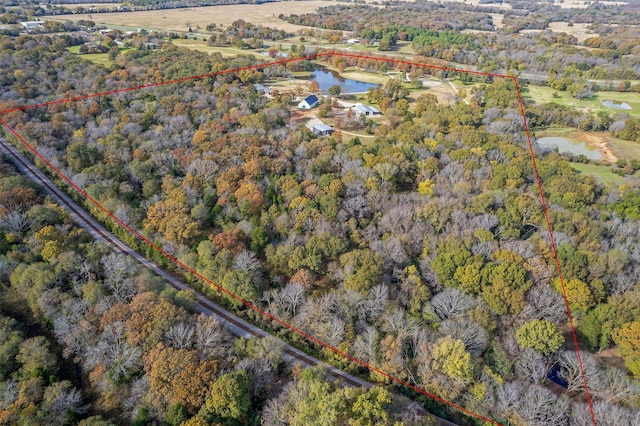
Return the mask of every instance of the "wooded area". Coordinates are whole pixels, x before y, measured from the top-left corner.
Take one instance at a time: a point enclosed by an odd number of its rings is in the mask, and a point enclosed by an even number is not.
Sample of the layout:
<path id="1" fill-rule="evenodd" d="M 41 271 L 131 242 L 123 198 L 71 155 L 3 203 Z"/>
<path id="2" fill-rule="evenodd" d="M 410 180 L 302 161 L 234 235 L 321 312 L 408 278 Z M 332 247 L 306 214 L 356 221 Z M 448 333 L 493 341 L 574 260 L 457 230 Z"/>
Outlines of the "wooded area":
<path id="1" fill-rule="evenodd" d="M 371 59 L 328 56 L 320 60 L 331 67 L 404 73 L 367 93 L 367 101 L 384 112 L 384 119 L 367 124 L 367 138 L 337 132 L 323 139 L 289 119 L 296 103 L 290 91 L 265 96 L 252 85 L 277 81 L 314 66 L 312 61 L 302 60 L 135 91 L 5 113 L 2 117 L 52 163 L 101 204 L 173 256 L 217 284 L 322 341 L 411 384 L 503 424 L 592 425 L 580 371 L 513 81 L 435 70 Z M 94 241 L 34 185 L 4 161 L 0 165 L 0 409 L 0 422 L 11 424 L 223 424 L 308 425 L 429 424 L 424 408 L 449 416 L 440 406 L 280 326 L 185 273 L 186 282 L 269 331 L 341 368 L 381 385 L 369 390 L 345 388 L 325 380 L 321 370 L 291 368 L 275 339 L 238 340 L 213 319 L 195 313 L 193 293 L 170 290 L 156 277 Z M 620 185 L 604 185 L 571 167 L 566 156 L 535 147 L 569 304 L 598 424 L 640 425 L 640 181 L 631 175 Z M 572 36 L 546 32 L 513 37 L 522 28 L 545 28 L 559 8 L 518 3 L 505 14 L 505 28 L 492 33 L 459 33 L 492 25 L 484 8 L 459 4 L 446 9 L 436 3 L 404 4 L 382 9 L 359 5 L 335 5 L 312 15 L 282 17 L 293 23 L 349 32 L 392 49 L 399 41 L 412 42 L 416 62 L 447 60 L 492 71 L 524 71 L 545 76 L 543 83 L 576 96 L 599 88 L 593 79 L 620 79 L 618 90 L 637 91 L 640 59 L 637 40 L 635 8 L 623 15 L 606 6 L 561 10 L 566 21 L 599 23 L 615 17 L 618 27 L 595 26 L 599 35 L 580 44 Z M 72 36 L 25 35 L 0 37 L 0 110 L 255 65 L 255 55 L 229 57 L 180 49 L 156 33 L 133 34 L 123 53 L 115 47 L 108 67 L 96 65 L 67 50 L 82 41 Z M 553 103 L 526 104 L 527 124 L 536 131 L 552 125 L 604 132 L 632 141 L 640 140 L 640 123 L 624 113 L 592 112 Z M 445 104 L 429 93 L 411 98 L 411 89 L 428 73 L 470 84 L 457 103 Z M 262 45 L 263 38 L 289 35 L 238 21 L 226 38 L 209 39 L 209 44 Z M 84 206 L 129 244 L 175 272 L 174 265 L 112 223 L 101 210 L 88 203 Z M 620 175 L 630 175 L 640 167 L 640 158 L 618 163 Z M 289 59 L 306 55 L 305 45 L 288 49 Z M 406 393 L 416 401 L 408 406 L 393 394 Z M 466 418 L 454 418 L 464 424 L 480 424 Z"/>

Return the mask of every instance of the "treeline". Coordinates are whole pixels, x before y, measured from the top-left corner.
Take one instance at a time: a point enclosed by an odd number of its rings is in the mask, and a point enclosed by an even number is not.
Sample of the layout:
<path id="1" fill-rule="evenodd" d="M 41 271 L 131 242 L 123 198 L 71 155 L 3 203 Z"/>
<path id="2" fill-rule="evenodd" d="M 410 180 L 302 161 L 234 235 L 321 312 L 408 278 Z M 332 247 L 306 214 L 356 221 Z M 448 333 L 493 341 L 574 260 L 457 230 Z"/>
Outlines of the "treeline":
<path id="1" fill-rule="evenodd" d="M 323 341 L 404 380 L 499 421 L 532 424 L 589 424 L 590 414 L 581 397 L 584 385 L 570 339 L 566 314 L 513 83 L 497 80 L 476 89 L 468 104 L 438 105 L 432 96 L 421 97 L 410 106 L 402 86 L 389 85 L 385 94 L 372 94 L 372 102 L 384 102 L 386 122 L 373 129 L 374 139 L 366 143 L 339 135 L 321 140 L 304 127 L 289 127 L 290 96 L 261 97 L 250 83 L 286 74 L 286 69 L 268 67 L 134 92 L 11 113 L 5 119 L 86 192 L 174 256 L 218 284 Z M 580 335 L 592 350 L 614 348 L 627 365 L 622 369 L 587 351 L 582 354 L 598 419 L 616 418 L 616 425 L 637 424 L 640 389 L 637 382 L 637 285 L 640 275 L 639 226 L 633 206 L 639 184 L 631 179 L 624 188 L 605 188 L 589 177 L 575 173 L 561 156 L 551 152 L 538 161 L 538 170 L 545 187 L 569 300 Z M 134 50 L 117 57 L 114 69 L 105 70 L 64 54 L 63 49 L 47 38 L 22 37 L 5 43 L 1 58 L 10 78 L 3 81 L 3 107 L 58 98 L 80 88 L 83 93 L 211 72 L 254 63 L 251 57 L 229 59 L 165 46 L 158 51 Z M 314 345 L 310 347 L 345 370 L 367 374 L 361 367 Z M 250 311 L 245 314 L 300 345 L 307 342 Z M 567 389 L 551 391 L 552 368 Z M 370 373 L 371 380 L 387 384 L 387 378 Z M 71 72 L 82 65 L 86 81 Z"/>
<path id="2" fill-rule="evenodd" d="M 564 75 L 571 78 L 612 79 L 638 79 L 640 62 L 639 37 L 633 26 L 637 24 L 638 14 L 633 9 L 595 4 L 585 9 L 562 9 L 540 3 L 516 10 L 483 9 L 476 11 L 475 7 L 458 4 L 407 3 L 381 8 L 363 5 L 339 5 L 325 7 L 313 14 L 282 16 L 288 22 L 325 29 L 351 31 L 353 35 L 369 42 L 376 40 L 390 40 L 385 50 L 392 48 L 394 40 L 413 40 L 400 34 L 424 30 L 436 31 L 421 40 L 413 42 L 414 51 L 421 55 L 476 67 L 481 70 L 500 73 L 523 71 L 544 73 L 562 70 Z M 550 22 L 585 22 L 594 23 L 594 27 L 600 34 L 598 38 L 589 39 L 584 45 L 598 48 L 589 50 L 577 47 L 578 43 L 574 36 L 545 32 L 537 34 L 527 34 L 513 35 L 523 29 L 546 29 Z M 505 27 L 498 30 L 494 27 L 490 13 L 505 13 L 504 23 Z M 495 31 L 475 34 L 455 34 L 465 29 Z M 581 70 L 568 72 L 576 64 L 581 64 Z M 619 25 L 615 27 L 610 26 L 615 20 Z"/>

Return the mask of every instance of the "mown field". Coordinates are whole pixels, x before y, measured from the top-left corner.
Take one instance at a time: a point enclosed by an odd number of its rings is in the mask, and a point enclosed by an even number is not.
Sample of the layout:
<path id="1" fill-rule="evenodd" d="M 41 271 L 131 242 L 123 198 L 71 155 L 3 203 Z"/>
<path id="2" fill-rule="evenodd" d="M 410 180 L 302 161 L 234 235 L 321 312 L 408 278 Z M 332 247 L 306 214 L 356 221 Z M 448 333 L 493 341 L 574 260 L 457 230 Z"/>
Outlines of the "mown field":
<path id="1" fill-rule="evenodd" d="M 580 100 L 573 98 L 569 93 L 557 91 L 550 87 L 542 86 L 528 85 L 523 94 L 525 98 L 540 104 L 552 102 L 591 112 L 605 111 L 611 115 L 618 113 L 627 113 L 634 118 L 640 118 L 640 94 L 632 92 L 620 92 L 608 91 L 596 92 L 592 98 Z M 612 100 L 618 102 L 625 102 L 631 106 L 632 110 L 626 110 L 608 107 L 601 103 L 605 100 Z M 558 93 L 555 97 L 553 93 Z"/>
<path id="2" fill-rule="evenodd" d="M 611 166 L 603 165 L 590 164 L 578 163 L 570 163 L 572 168 L 576 170 L 582 174 L 592 176 L 602 183 L 605 184 L 612 183 L 616 185 L 620 185 L 624 182 L 625 178 L 617 174 L 613 173 Z"/>

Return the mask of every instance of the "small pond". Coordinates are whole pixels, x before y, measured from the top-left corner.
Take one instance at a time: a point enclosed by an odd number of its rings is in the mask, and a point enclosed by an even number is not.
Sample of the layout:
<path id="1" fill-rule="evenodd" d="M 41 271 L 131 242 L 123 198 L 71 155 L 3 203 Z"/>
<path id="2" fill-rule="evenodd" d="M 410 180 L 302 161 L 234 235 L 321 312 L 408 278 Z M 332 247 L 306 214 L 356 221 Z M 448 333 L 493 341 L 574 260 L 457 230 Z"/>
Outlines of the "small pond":
<path id="1" fill-rule="evenodd" d="M 366 83 L 342 77 L 337 72 L 323 68 L 312 71 L 311 79 L 317 81 L 321 90 L 326 92 L 332 85 L 338 85 L 342 88 L 342 93 L 357 93 L 366 92 L 370 88 L 375 88 L 379 86 L 376 84 Z"/>
<path id="2" fill-rule="evenodd" d="M 605 106 L 610 108 L 626 110 L 632 110 L 632 108 L 629 104 L 625 103 L 620 103 L 616 101 L 610 100 L 603 100 L 602 103 Z"/>
<path id="3" fill-rule="evenodd" d="M 585 155 L 588 159 L 595 160 L 601 159 L 602 155 L 598 150 L 580 141 L 562 137 L 552 136 L 554 137 L 545 137 L 537 138 L 537 142 L 540 146 L 553 149 L 557 147 L 561 153 L 567 152 L 576 155 Z"/>

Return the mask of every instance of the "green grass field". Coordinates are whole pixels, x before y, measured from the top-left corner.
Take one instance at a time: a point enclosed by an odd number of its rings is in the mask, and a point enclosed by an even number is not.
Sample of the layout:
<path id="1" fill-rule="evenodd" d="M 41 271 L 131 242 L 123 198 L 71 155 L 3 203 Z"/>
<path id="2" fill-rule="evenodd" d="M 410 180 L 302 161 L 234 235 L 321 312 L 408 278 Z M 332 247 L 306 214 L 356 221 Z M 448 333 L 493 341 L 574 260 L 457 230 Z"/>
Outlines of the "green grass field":
<path id="1" fill-rule="evenodd" d="M 109 58 L 109 54 L 107 53 L 80 54 L 79 52 L 80 46 L 71 46 L 68 50 L 72 53 L 80 55 L 84 59 L 88 60 L 94 63 L 99 65 L 103 65 L 107 67 L 113 63 Z M 118 52 L 123 53 L 131 49 L 129 48 L 120 48 Z"/>
<path id="2" fill-rule="evenodd" d="M 616 185 L 621 185 L 624 181 L 623 177 L 612 172 L 611 166 L 599 165 L 594 164 L 574 163 L 570 163 L 571 167 L 575 170 L 582 174 L 592 176 L 600 182 L 604 184 L 612 183 Z"/>
<path id="3" fill-rule="evenodd" d="M 596 92 L 592 98 L 581 100 L 576 99 L 566 92 L 560 92 L 545 86 L 540 86 L 528 85 L 523 92 L 524 97 L 539 104 L 543 104 L 551 102 L 568 106 L 592 112 L 604 111 L 612 115 L 619 113 L 627 113 L 634 118 L 640 118 L 640 94 L 632 92 Z M 601 103 L 604 100 L 612 100 L 618 102 L 624 102 L 630 105 L 634 109 L 630 110 L 626 110 L 607 107 Z M 557 97 L 552 96 L 557 91 Z"/>
<path id="4" fill-rule="evenodd" d="M 640 159 L 640 143 L 636 142 L 628 141 L 612 137 L 609 140 L 611 147 L 615 154 L 622 158 L 627 160 L 634 159 Z"/>

